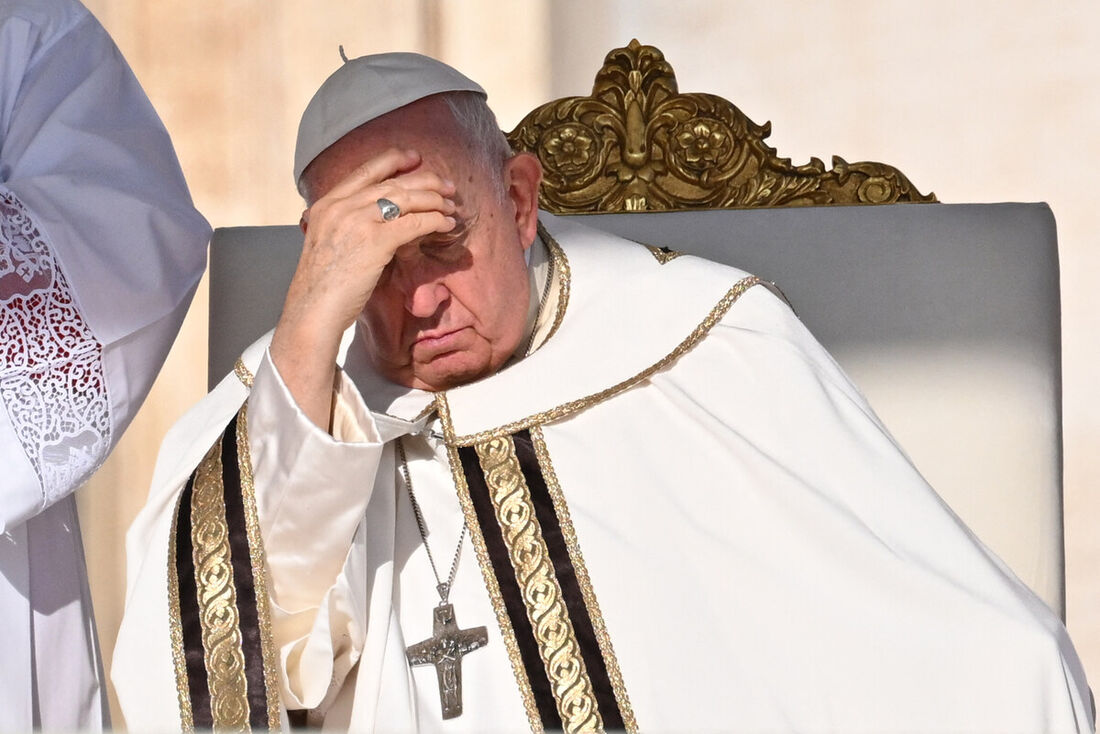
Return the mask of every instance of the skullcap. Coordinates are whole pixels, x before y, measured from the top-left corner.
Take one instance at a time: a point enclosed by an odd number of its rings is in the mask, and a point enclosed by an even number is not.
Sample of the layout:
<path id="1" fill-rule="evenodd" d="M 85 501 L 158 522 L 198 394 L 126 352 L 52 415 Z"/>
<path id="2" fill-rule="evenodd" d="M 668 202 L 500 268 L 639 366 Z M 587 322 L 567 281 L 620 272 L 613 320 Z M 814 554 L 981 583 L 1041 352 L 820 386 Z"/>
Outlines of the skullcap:
<path id="1" fill-rule="evenodd" d="M 468 91 L 487 96 L 482 87 L 448 65 L 426 56 L 414 53 L 395 52 L 363 56 L 346 61 L 322 84 L 305 109 L 299 127 L 294 158 L 294 178 L 297 185 L 305 169 L 317 156 L 342 137 L 364 123 L 425 97 L 445 92 Z"/>

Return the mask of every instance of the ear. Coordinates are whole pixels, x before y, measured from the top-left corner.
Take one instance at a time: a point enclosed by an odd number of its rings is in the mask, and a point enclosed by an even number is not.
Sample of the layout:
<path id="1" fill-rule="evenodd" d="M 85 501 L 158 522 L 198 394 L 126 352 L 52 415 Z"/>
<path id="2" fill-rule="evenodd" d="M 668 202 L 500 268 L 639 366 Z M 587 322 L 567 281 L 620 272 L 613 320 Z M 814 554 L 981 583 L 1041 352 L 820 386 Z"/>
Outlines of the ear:
<path id="1" fill-rule="evenodd" d="M 525 249 L 529 248 L 536 236 L 537 224 L 539 186 L 542 176 L 541 165 L 534 155 L 525 152 L 516 154 L 505 163 L 504 176 L 508 197 L 515 208 L 515 221 L 519 235 Z"/>

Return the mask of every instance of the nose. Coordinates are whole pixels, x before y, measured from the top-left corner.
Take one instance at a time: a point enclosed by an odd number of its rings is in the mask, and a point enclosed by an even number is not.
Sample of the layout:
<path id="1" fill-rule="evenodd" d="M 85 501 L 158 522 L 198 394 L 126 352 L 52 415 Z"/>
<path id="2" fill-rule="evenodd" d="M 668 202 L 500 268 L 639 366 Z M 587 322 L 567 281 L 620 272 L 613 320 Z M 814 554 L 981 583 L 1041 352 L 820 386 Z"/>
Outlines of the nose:
<path id="1" fill-rule="evenodd" d="M 450 293 L 439 274 L 414 257 L 407 260 L 395 258 L 393 264 L 392 284 L 399 289 L 403 297 L 405 310 L 411 315 L 417 318 L 426 319 L 436 315 L 442 306 L 448 301 Z"/>
<path id="2" fill-rule="evenodd" d="M 406 291 L 405 308 L 413 317 L 425 319 L 436 315 L 441 307 L 449 298 L 449 292 L 445 285 L 438 281 L 427 281 L 414 285 Z"/>

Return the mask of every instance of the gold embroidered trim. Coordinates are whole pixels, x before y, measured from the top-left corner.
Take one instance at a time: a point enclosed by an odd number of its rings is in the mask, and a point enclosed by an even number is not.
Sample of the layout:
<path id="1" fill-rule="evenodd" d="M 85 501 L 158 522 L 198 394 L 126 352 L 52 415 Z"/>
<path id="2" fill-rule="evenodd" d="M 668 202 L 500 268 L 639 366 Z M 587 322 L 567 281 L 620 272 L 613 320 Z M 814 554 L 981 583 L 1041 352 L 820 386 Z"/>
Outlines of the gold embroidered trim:
<path id="1" fill-rule="evenodd" d="M 661 248 L 651 245 L 642 243 L 658 262 L 659 264 L 663 265 L 683 255 L 683 252 L 678 251 L 665 248 Z"/>
<path id="2" fill-rule="evenodd" d="M 448 457 L 452 471 L 452 475 L 468 529 L 498 623 L 532 732 L 536 734 L 543 734 L 544 730 L 529 680 L 527 676 L 513 628 L 489 557 L 485 542 L 470 495 L 460 457 L 456 448 L 448 447 Z M 450 415 L 445 410 L 438 415 L 445 432 L 450 425 Z"/>
<path id="3" fill-rule="evenodd" d="M 499 427 L 472 434 L 456 436 L 453 431 L 453 425 L 448 420 L 443 423 L 445 442 L 449 445 L 457 447 L 475 445 L 492 439 L 511 435 L 525 429 L 559 420 L 579 411 L 592 407 L 638 384 L 669 365 L 695 346 L 720 320 L 745 291 L 754 286 L 766 282 L 755 276 L 747 276 L 735 284 L 716 305 L 704 320 L 674 349 L 662 359 L 630 378 L 599 392 L 526 417 Z M 437 409 L 442 413 L 447 407 L 446 392 L 438 392 L 435 398 Z"/>
<path id="4" fill-rule="evenodd" d="M 571 286 L 571 272 L 567 257 L 555 239 L 551 236 L 542 223 L 538 222 L 537 231 L 550 253 L 552 264 L 552 270 L 547 276 L 552 279 L 556 271 L 558 275 L 558 298 L 554 323 L 542 342 L 543 346 L 555 334 L 564 318 L 569 299 Z"/>
<path id="5" fill-rule="evenodd" d="M 542 475 L 546 483 L 570 558 L 600 649 L 626 731 L 634 734 L 638 728 L 614 650 L 583 557 L 579 543 L 564 496 L 552 465 L 541 427 L 533 426 L 530 430 L 530 434 Z"/>
<path id="6" fill-rule="evenodd" d="M 215 731 L 249 729 L 249 713 L 244 658 L 225 511 L 222 473 L 221 439 L 213 446 L 197 469 L 192 496 L 192 541 L 199 612 L 202 623 L 202 640 L 210 694 L 213 726 Z"/>
<path id="7" fill-rule="evenodd" d="M 263 660 L 263 668 L 268 714 L 268 726 L 271 731 L 278 731 L 281 725 L 280 708 L 280 680 L 272 631 L 267 578 L 266 557 L 259 524 L 248 436 L 247 401 L 238 413 L 236 431 L 238 466 L 253 578 L 257 616 Z"/>
<path id="8" fill-rule="evenodd" d="M 600 731 L 603 727 L 596 699 L 547 546 L 535 515 L 535 508 L 520 465 L 511 436 L 492 439 L 474 446 L 483 470 L 496 517 L 501 530 L 550 683 L 565 732 Z"/>
<path id="9" fill-rule="evenodd" d="M 245 364 L 242 358 L 238 358 L 235 363 L 234 368 L 234 372 L 243 385 L 250 389 L 253 385 L 254 376 Z"/>
<path id="10" fill-rule="evenodd" d="M 179 592 L 179 582 L 177 572 L 177 555 L 176 536 L 181 497 L 175 503 L 169 538 L 168 557 L 168 587 L 170 636 L 178 699 L 181 732 L 194 732 L 194 726 L 183 639 Z"/>

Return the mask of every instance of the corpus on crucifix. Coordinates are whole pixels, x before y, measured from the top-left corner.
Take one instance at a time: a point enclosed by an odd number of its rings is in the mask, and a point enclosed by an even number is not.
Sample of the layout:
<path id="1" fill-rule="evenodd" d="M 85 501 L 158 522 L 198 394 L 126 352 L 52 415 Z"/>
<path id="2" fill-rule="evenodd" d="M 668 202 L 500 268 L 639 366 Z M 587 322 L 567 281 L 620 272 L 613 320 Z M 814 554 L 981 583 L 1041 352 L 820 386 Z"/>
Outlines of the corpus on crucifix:
<path id="1" fill-rule="evenodd" d="M 449 719 L 462 715 L 461 663 L 463 656 L 487 644 L 487 630 L 485 626 L 463 630 L 457 625 L 452 604 L 445 603 L 435 607 L 432 636 L 407 648 L 406 653 L 411 666 L 431 664 L 436 667 L 443 719 Z"/>

